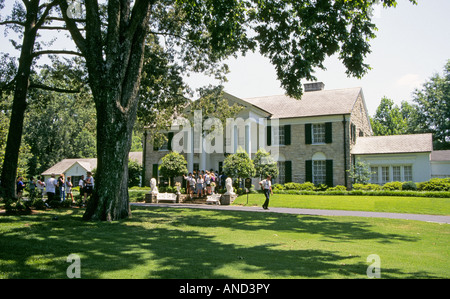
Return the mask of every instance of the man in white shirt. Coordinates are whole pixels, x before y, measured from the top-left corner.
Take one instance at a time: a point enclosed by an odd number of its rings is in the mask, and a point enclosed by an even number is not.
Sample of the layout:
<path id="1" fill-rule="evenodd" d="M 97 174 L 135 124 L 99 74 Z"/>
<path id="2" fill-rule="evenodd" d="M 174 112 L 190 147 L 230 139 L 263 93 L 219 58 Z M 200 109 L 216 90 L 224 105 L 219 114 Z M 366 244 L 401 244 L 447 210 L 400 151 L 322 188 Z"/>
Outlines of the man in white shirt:
<path id="1" fill-rule="evenodd" d="M 52 173 L 50 178 L 48 179 L 47 180 L 45 186 L 46 184 L 46 190 L 49 202 L 53 200 L 54 200 L 55 190 L 56 185 L 57 187 L 57 180 L 55 179 L 55 175 L 56 174 Z"/>
<path id="2" fill-rule="evenodd" d="M 263 209 L 268 209 L 269 199 L 271 194 L 273 194 L 272 188 L 271 185 L 271 177 L 272 176 L 268 175 L 267 178 L 259 183 L 264 192 L 266 199 L 263 205 L 262 204 Z"/>

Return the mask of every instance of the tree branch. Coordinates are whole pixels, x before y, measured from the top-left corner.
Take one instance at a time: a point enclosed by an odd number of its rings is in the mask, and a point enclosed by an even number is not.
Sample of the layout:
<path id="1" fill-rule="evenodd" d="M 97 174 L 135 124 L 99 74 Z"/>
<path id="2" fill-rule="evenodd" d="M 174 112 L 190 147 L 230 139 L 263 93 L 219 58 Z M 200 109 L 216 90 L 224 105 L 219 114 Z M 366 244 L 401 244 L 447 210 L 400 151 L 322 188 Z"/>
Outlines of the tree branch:
<path id="1" fill-rule="evenodd" d="M 22 26 L 25 26 L 25 23 L 13 20 L 6 20 L 8 21 L 4 21 L 0 22 L 0 25 L 14 24 Z"/>
<path id="2" fill-rule="evenodd" d="M 31 83 L 29 87 L 30 89 L 33 88 L 45 90 L 54 91 L 64 93 L 80 93 L 81 91 L 81 89 L 74 90 L 70 90 L 56 87 L 47 86 L 42 84 L 36 83 Z"/>
<path id="3" fill-rule="evenodd" d="M 70 33 L 74 41 L 81 52 L 85 54 L 86 48 L 86 41 L 85 39 L 80 32 L 77 25 L 75 20 L 68 17 L 67 12 L 68 7 L 67 0 L 62 0 L 58 3 L 60 3 L 60 7 L 63 17 L 63 18 Z"/>
<path id="4" fill-rule="evenodd" d="M 83 56 L 83 54 L 79 52 L 66 50 L 44 50 L 42 51 L 37 51 L 33 53 L 33 57 L 36 57 L 40 55 L 51 54 L 63 54 L 72 55 Z"/>

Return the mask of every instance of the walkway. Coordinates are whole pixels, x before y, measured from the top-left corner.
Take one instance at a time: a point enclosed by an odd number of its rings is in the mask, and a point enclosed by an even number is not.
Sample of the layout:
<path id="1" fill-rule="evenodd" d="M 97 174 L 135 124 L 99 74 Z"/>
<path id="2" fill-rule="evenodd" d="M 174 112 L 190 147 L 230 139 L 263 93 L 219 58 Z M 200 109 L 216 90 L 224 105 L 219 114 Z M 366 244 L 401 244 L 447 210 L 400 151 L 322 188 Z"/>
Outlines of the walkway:
<path id="1" fill-rule="evenodd" d="M 450 224 L 450 216 L 430 215 L 414 214 L 396 213 L 374 212 L 354 211 L 332 210 L 288 208 L 270 207 L 269 210 L 265 210 L 260 207 L 252 206 L 217 205 L 200 204 L 164 203 L 155 204 L 153 203 L 131 203 L 131 205 L 138 206 L 163 207 L 178 208 L 196 208 L 201 209 L 224 210 L 238 211 L 261 212 L 283 213 L 305 215 L 330 216 L 343 216 L 366 217 L 401 219 L 412 220 Z"/>

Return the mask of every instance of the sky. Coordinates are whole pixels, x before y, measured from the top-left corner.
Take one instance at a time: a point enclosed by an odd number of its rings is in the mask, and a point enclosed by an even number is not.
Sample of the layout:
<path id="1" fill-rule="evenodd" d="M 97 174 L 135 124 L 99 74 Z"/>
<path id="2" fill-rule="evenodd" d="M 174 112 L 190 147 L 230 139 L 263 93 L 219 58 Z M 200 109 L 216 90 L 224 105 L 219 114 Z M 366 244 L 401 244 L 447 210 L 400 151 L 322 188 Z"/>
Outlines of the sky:
<path id="1" fill-rule="evenodd" d="M 326 70 L 317 70 L 315 74 L 317 81 L 325 83 L 325 89 L 337 89 L 358 87 L 362 88 L 369 114 L 373 116 L 381 100 L 384 96 L 392 100 L 399 105 L 404 101 L 412 102 L 414 89 L 421 87 L 431 76 L 437 73 L 442 74 L 444 66 L 450 58 L 450 19 L 448 15 L 450 8 L 450 0 L 418 0 L 418 5 L 413 5 L 407 0 L 399 0 L 396 8 L 383 9 L 380 5 L 374 9 L 374 21 L 378 29 L 376 38 L 370 42 L 372 52 L 364 60 L 373 68 L 361 79 L 346 77 L 345 68 L 336 56 L 328 57 L 324 63 Z M 228 82 L 224 83 L 225 91 L 235 96 L 242 98 L 277 95 L 285 93 L 276 77 L 275 71 L 269 60 L 256 53 L 248 53 L 244 58 L 226 60 L 231 72 L 227 75 Z M 185 79 L 193 89 L 211 84 L 218 84 L 214 79 L 200 75 L 195 75 Z M 11 49 L 4 36 L 0 33 L 0 51 L 7 52 Z M 65 49 L 73 48 L 70 46 Z"/>
<path id="2" fill-rule="evenodd" d="M 392 100 L 399 105 L 404 101 L 412 102 L 414 89 L 421 87 L 431 76 L 437 73 L 442 74 L 444 66 L 450 57 L 450 19 L 447 15 L 450 11 L 450 0 L 418 0 L 418 5 L 414 5 L 406 0 L 399 0 L 396 8 L 385 9 L 378 6 L 374 11 L 374 21 L 378 29 L 377 38 L 371 41 L 371 47 L 372 53 L 367 56 L 365 61 L 373 68 L 362 79 L 348 78 L 345 72 L 345 68 L 335 55 L 329 58 L 324 62 L 327 71 L 317 70 L 315 74 L 317 81 L 325 83 L 325 89 L 336 89 L 358 87 L 362 88 L 369 114 L 373 116 L 381 100 L 384 96 Z M 276 77 L 275 71 L 269 60 L 258 54 L 247 54 L 246 56 L 227 61 L 230 69 L 228 80 L 224 85 L 226 92 L 241 98 L 276 95 L 285 93 Z M 213 81 L 199 75 L 188 79 L 192 86 L 201 86 Z"/>

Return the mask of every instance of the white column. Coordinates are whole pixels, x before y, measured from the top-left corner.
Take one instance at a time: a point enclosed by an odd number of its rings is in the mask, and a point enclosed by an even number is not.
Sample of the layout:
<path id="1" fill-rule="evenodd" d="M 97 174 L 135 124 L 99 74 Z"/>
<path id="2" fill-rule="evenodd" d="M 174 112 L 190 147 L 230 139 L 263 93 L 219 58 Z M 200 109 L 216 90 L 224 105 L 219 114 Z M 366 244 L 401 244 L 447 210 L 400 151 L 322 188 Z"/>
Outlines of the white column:
<path id="1" fill-rule="evenodd" d="M 251 125 L 250 123 L 245 126 L 245 149 L 248 154 L 250 157 L 251 159 L 251 153 L 252 149 L 251 144 Z"/>
<path id="2" fill-rule="evenodd" d="M 190 140 L 187 143 L 186 147 L 187 155 L 187 162 L 188 172 L 193 172 L 194 153 L 194 130 L 195 129 L 191 128 L 190 134 L 186 134 L 188 135 L 186 140 Z"/>
<path id="3" fill-rule="evenodd" d="M 205 148 L 206 144 L 205 143 L 206 141 L 204 137 L 202 135 L 201 138 L 201 147 L 200 160 L 199 171 L 206 170 L 207 165 L 206 164 L 206 152 Z"/>

